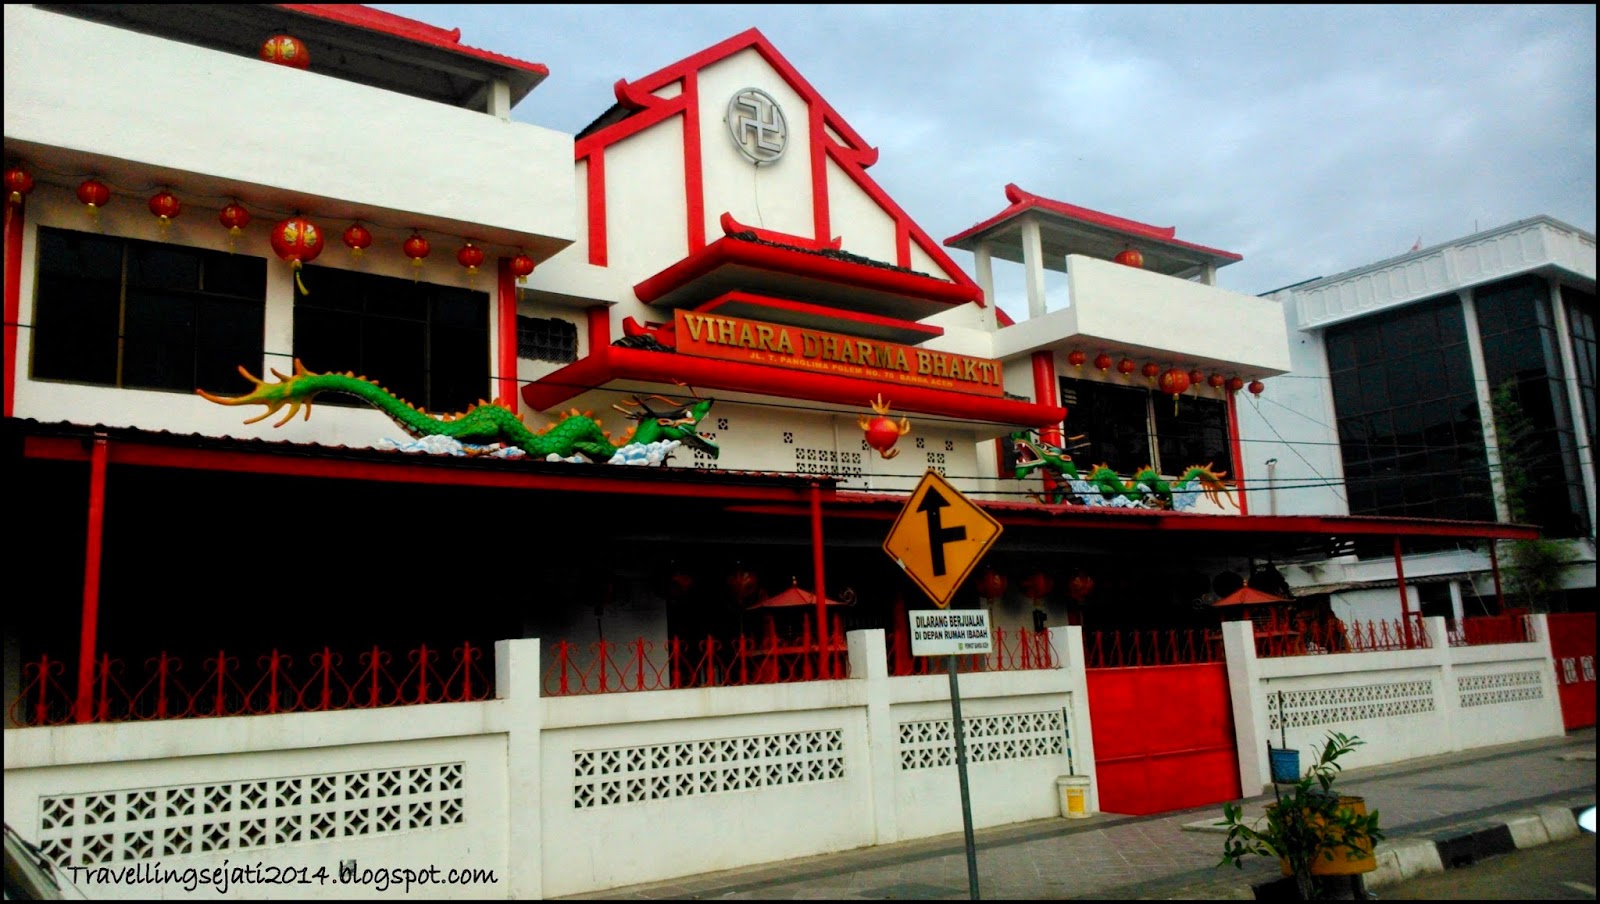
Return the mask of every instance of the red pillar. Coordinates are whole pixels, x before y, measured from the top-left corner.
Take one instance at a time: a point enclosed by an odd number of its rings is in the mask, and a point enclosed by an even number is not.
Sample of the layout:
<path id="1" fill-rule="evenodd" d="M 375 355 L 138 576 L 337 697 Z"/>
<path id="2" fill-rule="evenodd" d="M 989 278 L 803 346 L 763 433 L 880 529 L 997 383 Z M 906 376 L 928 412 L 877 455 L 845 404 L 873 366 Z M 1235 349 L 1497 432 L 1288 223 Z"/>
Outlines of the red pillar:
<path id="1" fill-rule="evenodd" d="M 814 594 L 817 608 L 818 668 L 818 678 L 825 679 L 830 677 L 828 652 L 826 648 L 829 637 L 827 623 L 822 522 L 821 492 L 819 483 L 813 482 L 810 487 L 810 498 L 814 577 Z"/>
<path id="2" fill-rule="evenodd" d="M 102 552 L 105 484 L 108 453 L 107 438 L 102 434 L 94 437 L 90 461 L 90 488 L 87 519 L 77 696 L 76 701 L 76 721 L 83 723 L 91 721 L 93 712 L 93 688 L 95 669 L 101 556 Z"/>
<path id="3" fill-rule="evenodd" d="M 497 310 L 499 346 L 495 397 L 504 401 L 512 411 L 517 411 L 520 405 L 517 374 L 517 289 L 516 278 L 510 268 L 510 260 L 500 256 L 497 267 Z"/>
<path id="4" fill-rule="evenodd" d="M 1397 576 L 1398 589 L 1402 611 L 1402 630 L 1408 649 L 1412 642 L 1412 629 L 1409 604 L 1403 568 L 1403 563 L 1400 539 L 1398 535 L 1393 538 L 1393 547 Z"/>
<path id="5" fill-rule="evenodd" d="M 4 296 L 4 346 L 3 415 L 10 418 L 14 413 L 15 375 L 17 360 L 18 323 L 20 316 L 20 288 L 24 210 L 23 201 L 15 204 L 7 202 L 5 207 L 4 234 L 3 292 Z"/>
<path id="6" fill-rule="evenodd" d="M 1249 511 L 1245 482 L 1242 475 L 1243 469 L 1242 446 L 1239 431 L 1236 401 L 1237 392 L 1227 391 L 1227 406 L 1229 441 L 1233 463 L 1233 474 L 1238 508 L 1241 515 L 1246 515 Z"/>
<path id="7" fill-rule="evenodd" d="M 1054 366 L 1053 351 L 1037 351 L 1032 354 L 1035 400 L 1040 405 L 1059 406 L 1058 383 Z M 1060 425 L 1053 425 L 1040 430 L 1040 441 L 1061 448 L 1063 441 Z M 1041 470 L 1045 498 L 1053 500 L 1057 481 L 1047 472 Z"/>

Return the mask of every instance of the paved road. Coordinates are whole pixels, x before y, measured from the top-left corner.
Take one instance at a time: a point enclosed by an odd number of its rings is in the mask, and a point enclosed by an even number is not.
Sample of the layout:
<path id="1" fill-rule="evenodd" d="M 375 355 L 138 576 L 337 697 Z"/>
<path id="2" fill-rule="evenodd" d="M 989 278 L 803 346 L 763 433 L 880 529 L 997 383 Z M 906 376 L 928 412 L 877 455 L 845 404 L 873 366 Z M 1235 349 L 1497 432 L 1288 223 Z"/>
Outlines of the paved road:
<path id="1" fill-rule="evenodd" d="M 1378 889 L 1377 895 L 1383 900 L 1596 900 L 1596 843 L 1594 834 L 1586 834 L 1578 838 L 1493 857 L 1470 866 L 1421 877 Z"/>

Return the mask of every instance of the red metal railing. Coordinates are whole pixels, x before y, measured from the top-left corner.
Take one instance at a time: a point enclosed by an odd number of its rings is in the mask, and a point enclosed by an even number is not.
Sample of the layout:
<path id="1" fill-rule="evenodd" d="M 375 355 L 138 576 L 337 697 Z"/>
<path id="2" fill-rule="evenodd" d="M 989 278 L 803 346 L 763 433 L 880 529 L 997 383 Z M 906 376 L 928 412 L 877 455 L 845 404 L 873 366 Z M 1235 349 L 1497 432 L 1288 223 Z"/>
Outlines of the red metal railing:
<path id="1" fill-rule="evenodd" d="M 764 635 L 723 638 L 712 636 L 690 641 L 674 637 L 660 643 L 642 638 L 620 643 L 601 640 L 586 647 L 559 640 L 546 647 L 542 689 L 547 696 L 770 684 L 818 680 L 821 674 L 818 646 L 807 618 L 798 636 L 783 637 L 770 625 Z M 822 654 L 828 656 L 828 674 L 835 679 L 849 677 L 847 646 L 842 627 L 835 621 L 831 638 Z"/>
<path id="2" fill-rule="evenodd" d="M 991 653 L 956 657 L 958 673 L 1060 668 L 1059 656 L 1050 647 L 1048 631 L 1031 632 L 1024 628 L 1009 631 L 996 625 L 992 630 L 993 648 Z M 887 649 L 889 675 L 896 676 L 946 674 L 946 656 L 918 657 L 911 654 L 909 638 L 905 630 L 891 630 L 888 638 Z"/>
<path id="3" fill-rule="evenodd" d="M 199 677 L 187 681 L 182 660 L 163 652 L 144 661 L 142 672 L 129 676 L 124 661 L 104 654 L 96 664 L 89 721 L 108 722 L 325 711 L 489 699 L 493 695 L 492 668 L 483 666 L 485 648 L 468 642 L 449 651 L 422 645 L 406 653 L 402 664 L 395 664 L 392 654 L 375 646 L 360 653 L 348 667 L 342 654 L 325 647 L 306 656 L 303 664 L 275 649 L 254 659 L 254 668 L 223 650 L 203 658 Z M 75 721 L 76 691 L 61 683 L 65 662 L 43 655 L 22 665 L 23 691 L 9 707 L 10 724 L 33 726 L 66 724 Z"/>
<path id="4" fill-rule="evenodd" d="M 1199 629 L 1164 629 L 1166 630 L 1085 632 L 1085 664 L 1089 668 L 1110 668 L 1188 664 L 1224 661 L 1223 646 L 1220 631 Z"/>
<path id="5" fill-rule="evenodd" d="M 1448 637 L 1451 646 L 1469 646 L 1531 642 L 1536 639 L 1530 614 L 1509 613 L 1495 616 L 1474 616 L 1448 622 Z"/>
<path id="6" fill-rule="evenodd" d="M 1345 622 L 1334 617 L 1306 621 L 1277 616 L 1256 622 L 1254 631 L 1258 656 L 1265 658 L 1333 653 L 1392 651 L 1430 648 L 1430 643 L 1421 616 L 1413 613 L 1408 618 Z"/>

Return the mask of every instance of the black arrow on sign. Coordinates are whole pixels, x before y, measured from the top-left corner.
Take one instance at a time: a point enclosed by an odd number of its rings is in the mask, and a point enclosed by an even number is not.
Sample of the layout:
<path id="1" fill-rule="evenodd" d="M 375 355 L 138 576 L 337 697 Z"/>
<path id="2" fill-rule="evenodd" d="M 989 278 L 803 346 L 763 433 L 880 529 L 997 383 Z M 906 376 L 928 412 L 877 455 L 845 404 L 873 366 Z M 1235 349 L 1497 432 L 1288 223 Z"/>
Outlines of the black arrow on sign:
<path id="1" fill-rule="evenodd" d="M 932 560 L 933 572 L 935 576 L 943 576 L 946 572 L 945 559 L 943 547 L 945 543 L 966 539 L 966 531 L 964 526 L 942 527 L 940 509 L 951 505 L 934 487 L 929 487 L 917 510 L 926 513 L 929 543 Z"/>

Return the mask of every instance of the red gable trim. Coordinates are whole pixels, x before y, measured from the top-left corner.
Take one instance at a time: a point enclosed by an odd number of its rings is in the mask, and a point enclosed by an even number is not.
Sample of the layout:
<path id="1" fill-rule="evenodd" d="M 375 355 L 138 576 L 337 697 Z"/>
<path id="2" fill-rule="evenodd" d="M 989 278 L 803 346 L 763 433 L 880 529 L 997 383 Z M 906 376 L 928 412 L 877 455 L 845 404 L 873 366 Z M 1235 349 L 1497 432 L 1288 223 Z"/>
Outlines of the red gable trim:
<path id="1" fill-rule="evenodd" d="M 550 70 L 542 64 L 526 61 L 461 44 L 459 28 L 449 30 L 359 4 L 277 4 L 280 8 L 303 14 L 450 51 L 465 56 L 547 76 Z"/>
<path id="2" fill-rule="evenodd" d="M 830 211 L 827 187 L 827 159 L 831 157 L 851 179 L 895 220 L 898 266 L 910 268 L 910 242 L 915 242 L 956 284 L 976 288 L 976 283 L 863 171 L 877 161 L 877 154 L 758 29 L 752 28 L 632 82 L 619 80 L 614 87 L 618 102 L 639 112 L 582 138 L 575 147 L 575 159 L 598 156 L 608 146 L 652 126 L 671 115 L 685 115 L 685 188 L 688 201 L 687 250 L 691 254 L 705 246 L 703 177 L 696 124 L 700 121 L 696 76 L 703 68 L 747 49 L 754 49 L 807 104 L 811 138 L 811 168 L 815 242 L 830 242 Z M 682 82 L 681 94 L 666 100 L 652 93 L 676 82 Z M 844 139 L 844 144 L 834 141 L 828 132 L 830 128 Z M 969 300 L 985 304 L 980 292 Z M 591 183 L 590 207 L 597 204 Z M 591 214 L 591 250 L 595 240 Z"/>
<path id="3" fill-rule="evenodd" d="M 989 229 L 1027 210 L 1036 209 L 1058 214 L 1082 222 L 1176 246 L 1241 261 L 1243 255 L 1175 239 L 1175 227 L 1159 227 L 1027 193 L 1013 184 L 1008 184 L 1004 189 L 1010 205 L 1000 213 L 945 240 L 944 245 L 949 246 Z"/>

